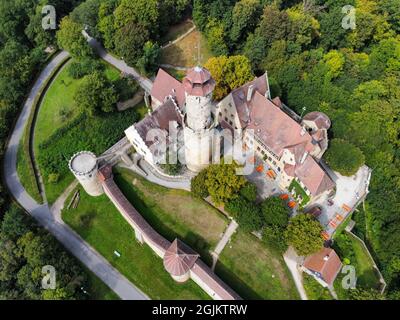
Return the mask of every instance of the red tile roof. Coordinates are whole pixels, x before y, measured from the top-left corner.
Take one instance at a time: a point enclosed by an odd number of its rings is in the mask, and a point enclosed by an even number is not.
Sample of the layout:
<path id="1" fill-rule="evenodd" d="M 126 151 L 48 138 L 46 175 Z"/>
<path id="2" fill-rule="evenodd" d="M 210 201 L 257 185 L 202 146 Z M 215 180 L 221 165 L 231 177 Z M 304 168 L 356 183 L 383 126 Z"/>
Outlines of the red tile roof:
<path id="1" fill-rule="evenodd" d="M 254 97 L 254 92 L 258 91 L 257 92 L 263 96 L 267 95 L 268 89 L 268 85 L 266 75 L 264 75 L 232 91 L 231 94 L 240 120 L 243 128 L 247 125 L 250 120 L 251 100 L 249 103 L 247 100 L 248 90 L 251 85 L 254 91 L 252 97 Z"/>
<path id="2" fill-rule="evenodd" d="M 204 68 L 200 67 L 196 67 L 189 70 L 186 76 L 183 80 L 183 87 L 187 94 L 194 96 L 205 96 L 211 93 L 214 89 L 216 84 L 214 80 L 208 70 Z"/>
<path id="3" fill-rule="evenodd" d="M 284 149 L 301 144 L 304 144 L 306 150 L 312 150 L 313 148 L 311 136 L 302 127 L 302 126 L 274 104 L 258 92 L 255 92 L 252 101 L 252 105 L 250 113 L 250 122 L 246 129 L 253 129 L 255 134 L 263 141 L 265 145 L 275 153 L 279 157 L 281 157 Z"/>
<path id="4" fill-rule="evenodd" d="M 162 129 L 165 133 L 165 137 L 157 137 L 160 139 L 166 139 L 167 135 L 169 131 L 169 125 L 171 121 L 176 121 L 180 126 L 182 123 L 182 119 L 177 110 L 175 105 L 171 99 L 167 99 L 164 103 L 155 110 L 152 114 L 147 116 L 143 119 L 134 125 L 135 128 L 144 142 L 149 148 L 155 141 L 147 141 L 148 132 L 153 129 Z"/>
<path id="5" fill-rule="evenodd" d="M 316 253 L 306 258 L 303 266 L 311 271 L 318 273 L 321 277 L 327 284 L 332 285 L 336 277 L 340 271 L 342 266 L 340 259 L 334 250 L 330 248 L 324 248 Z"/>
<path id="6" fill-rule="evenodd" d="M 193 266 L 196 261 L 199 257 L 199 255 L 189 247 L 182 242 L 178 239 L 175 239 L 164 255 L 163 262 L 165 268 L 171 275 L 176 276 L 181 276 L 187 273 Z"/>
<path id="7" fill-rule="evenodd" d="M 327 174 L 313 158 L 308 154 L 305 160 L 302 164 L 296 166 L 295 173 L 297 177 L 307 188 L 313 196 L 319 195 L 325 191 L 332 189 L 336 185 Z"/>
<path id="8" fill-rule="evenodd" d="M 315 111 L 316 112 L 311 112 L 307 114 L 303 117 L 303 120 L 314 121 L 319 129 L 324 129 L 328 130 L 329 129 L 331 125 L 331 121 L 329 117 L 325 114 L 324 113 Z"/>
<path id="9" fill-rule="evenodd" d="M 160 68 L 158 72 L 157 76 L 153 84 L 151 92 L 151 96 L 157 99 L 162 104 L 166 98 L 170 95 L 174 96 L 178 104 L 182 109 L 185 101 L 185 97 L 184 88 L 181 82 L 177 80 L 162 69 Z"/>

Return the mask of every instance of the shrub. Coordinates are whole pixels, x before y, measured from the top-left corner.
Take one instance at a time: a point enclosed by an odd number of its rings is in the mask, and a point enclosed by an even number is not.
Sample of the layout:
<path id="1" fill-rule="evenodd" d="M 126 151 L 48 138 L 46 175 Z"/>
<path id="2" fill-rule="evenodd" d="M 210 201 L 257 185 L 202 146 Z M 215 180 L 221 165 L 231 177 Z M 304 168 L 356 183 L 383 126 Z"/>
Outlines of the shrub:
<path id="1" fill-rule="evenodd" d="M 207 169 L 203 169 L 200 173 L 191 180 L 191 191 L 194 196 L 198 198 L 205 198 L 209 196 L 205 182 L 207 178 Z"/>
<path id="2" fill-rule="evenodd" d="M 103 71 L 104 69 L 104 65 L 100 60 L 92 58 L 87 57 L 76 61 L 74 61 L 70 64 L 68 68 L 68 75 L 74 79 L 79 79 L 95 71 Z"/>
<path id="3" fill-rule="evenodd" d="M 240 195 L 244 197 L 246 199 L 251 202 L 253 202 L 256 200 L 257 196 L 257 188 L 255 184 L 248 182 L 247 182 L 245 186 L 240 190 Z"/>
<path id="4" fill-rule="evenodd" d="M 56 184 L 59 180 L 60 176 L 58 173 L 52 173 L 50 174 L 49 174 L 48 178 L 48 182 L 52 184 Z"/>

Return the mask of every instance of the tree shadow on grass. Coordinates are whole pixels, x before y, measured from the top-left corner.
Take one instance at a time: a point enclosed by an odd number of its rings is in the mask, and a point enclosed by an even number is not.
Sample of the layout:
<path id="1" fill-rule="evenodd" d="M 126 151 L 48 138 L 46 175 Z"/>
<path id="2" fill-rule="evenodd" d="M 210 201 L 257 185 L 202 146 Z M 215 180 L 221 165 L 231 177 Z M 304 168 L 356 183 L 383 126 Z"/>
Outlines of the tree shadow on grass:
<path id="1" fill-rule="evenodd" d="M 251 300 L 263 300 L 264 298 L 262 297 L 251 288 L 242 280 L 220 261 L 218 261 L 216 267 L 215 271 L 218 276 L 238 294 L 242 299 Z"/>

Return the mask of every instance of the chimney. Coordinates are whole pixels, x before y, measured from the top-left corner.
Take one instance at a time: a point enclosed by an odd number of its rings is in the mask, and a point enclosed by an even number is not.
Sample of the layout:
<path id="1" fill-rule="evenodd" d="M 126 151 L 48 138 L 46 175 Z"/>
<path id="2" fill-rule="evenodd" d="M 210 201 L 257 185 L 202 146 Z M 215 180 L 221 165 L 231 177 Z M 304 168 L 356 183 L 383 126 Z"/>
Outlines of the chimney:
<path id="1" fill-rule="evenodd" d="M 250 102 L 253 94 L 254 89 L 254 85 L 250 85 L 248 88 L 247 97 L 247 102 Z"/>
<path id="2" fill-rule="evenodd" d="M 301 162 L 300 160 L 301 164 L 303 164 L 308 155 L 308 152 L 305 152 L 302 157 Z"/>
<path id="3" fill-rule="evenodd" d="M 327 256 L 324 256 L 323 260 L 326 261 L 330 260 L 329 259 L 329 255 L 325 255 Z"/>

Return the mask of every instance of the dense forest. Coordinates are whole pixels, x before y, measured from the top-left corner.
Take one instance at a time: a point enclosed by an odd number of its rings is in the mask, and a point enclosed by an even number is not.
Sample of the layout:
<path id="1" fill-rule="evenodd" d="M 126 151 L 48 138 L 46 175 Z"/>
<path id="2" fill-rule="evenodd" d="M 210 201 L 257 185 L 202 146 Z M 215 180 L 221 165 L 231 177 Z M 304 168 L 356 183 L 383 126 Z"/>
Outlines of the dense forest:
<path id="1" fill-rule="evenodd" d="M 10 130 L 34 77 L 48 59 L 43 49 L 50 45 L 68 50 L 77 60 L 89 57 L 93 54 L 79 33 L 84 26 L 91 35 L 101 40 L 105 47 L 145 73 L 152 73 L 156 70 L 160 52 L 161 38 L 171 26 L 191 16 L 197 28 L 203 33 L 214 56 L 244 56 L 255 75 L 268 71 L 273 96 L 280 96 L 285 103 L 299 113 L 317 110 L 324 112 L 333 120 L 329 138 L 356 146 L 363 153 L 359 155 L 373 171 L 369 194 L 360 221 L 365 221 L 364 235 L 388 284 L 387 297 L 400 299 L 400 147 L 400 0 L 200 0 L 94 0 L 80 1 L 54 0 L 50 3 L 56 7 L 57 19 L 61 28 L 56 35 L 56 31 L 44 31 L 41 27 L 41 7 L 51 1 L 20 0 L 12 1 L 0 0 L 0 122 L 1 156 Z M 355 29 L 342 28 L 342 21 L 346 15 L 341 9 L 347 4 L 355 7 Z M 0 206 L 2 214 L 8 210 L 9 202 L 4 190 L 1 190 Z"/>
<path id="2" fill-rule="evenodd" d="M 375 254 L 388 284 L 389 297 L 398 297 L 400 286 L 400 182 L 400 155 L 399 150 L 400 134 L 400 1 L 396 0 L 296 1 L 270 1 L 248 0 L 234 1 L 226 0 L 220 1 L 194 0 L 193 17 L 196 24 L 205 34 L 214 53 L 228 55 L 239 54 L 244 55 L 250 60 L 254 72 L 261 73 L 267 70 L 270 77 L 273 94 L 281 96 L 284 102 L 300 114 L 304 109 L 308 112 L 318 110 L 325 112 L 332 120 L 333 126 L 329 133 L 331 138 L 339 138 L 358 146 L 365 156 L 366 164 L 373 169 L 370 193 L 365 204 L 367 228 L 367 239 Z M 341 8 L 346 5 L 353 5 L 356 9 L 356 26 L 355 30 L 342 28 L 342 20 L 345 16 Z"/>

